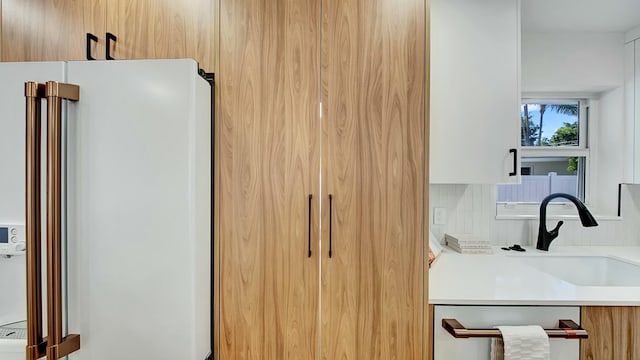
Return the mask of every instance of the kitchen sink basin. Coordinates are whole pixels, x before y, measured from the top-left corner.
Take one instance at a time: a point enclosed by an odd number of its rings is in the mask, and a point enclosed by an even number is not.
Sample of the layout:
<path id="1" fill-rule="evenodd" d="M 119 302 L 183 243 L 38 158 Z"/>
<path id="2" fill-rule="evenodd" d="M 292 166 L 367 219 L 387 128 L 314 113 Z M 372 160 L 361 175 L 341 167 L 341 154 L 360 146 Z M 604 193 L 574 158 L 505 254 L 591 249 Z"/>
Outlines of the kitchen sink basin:
<path id="1" fill-rule="evenodd" d="M 524 263 L 546 273 L 576 285 L 585 286 L 609 286 L 632 287 L 640 287 L 640 265 L 605 256 L 523 256 L 521 258 Z"/>

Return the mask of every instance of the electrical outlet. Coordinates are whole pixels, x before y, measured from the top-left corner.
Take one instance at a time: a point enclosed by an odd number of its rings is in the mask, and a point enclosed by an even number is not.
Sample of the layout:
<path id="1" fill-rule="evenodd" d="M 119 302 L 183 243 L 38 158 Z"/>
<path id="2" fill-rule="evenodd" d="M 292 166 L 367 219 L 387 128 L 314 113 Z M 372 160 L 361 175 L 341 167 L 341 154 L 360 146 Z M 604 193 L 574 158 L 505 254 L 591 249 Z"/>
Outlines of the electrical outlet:
<path id="1" fill-rule="evenodd" d="M 446 224 L 447 213 L 445 208 L 438 208 L 438 207 L 433 209 L 433 224 L 436 225 L 442 225 Z"/>

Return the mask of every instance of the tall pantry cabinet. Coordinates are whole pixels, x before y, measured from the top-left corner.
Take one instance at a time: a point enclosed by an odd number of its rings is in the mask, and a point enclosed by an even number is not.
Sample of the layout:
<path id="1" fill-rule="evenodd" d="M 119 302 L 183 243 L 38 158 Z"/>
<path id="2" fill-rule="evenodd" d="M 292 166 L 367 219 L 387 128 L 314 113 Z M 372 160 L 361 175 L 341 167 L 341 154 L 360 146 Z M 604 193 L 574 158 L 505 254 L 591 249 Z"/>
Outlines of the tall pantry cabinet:
<path id="1" fill-rule="evenodd" d="M 217 359 L 426 359 L 424 323 L 427 314 L 426 221 L 428 150 L 427 121 L 427 96 L 428 0 L 281 0 L 277 1 L 221 0 L 220 7 L 218 94 L 216 129 L 216 212 L 216 329 L 214 350 Z"/>
<path id="2" fill-rule="evenodd" d="M 221 5 L 220 28 L 220 69 L 216 77 L 219 95 L 215 128 L 215 187 L 216 218 L 215 259 L 219 296 L 215 333 L 219 338 L 219 354 L 215 359 L 315 359 L 317 354 L 319 253 L 318 216 L 320 207 L 319 178 L 320 125 L 319 120 L 319 3 L 315 0 L 289 0 L 267 1 L 245 0 L 223 1 Z"/>
<path id="3" fill-rule="evenodd" d="M 321 359 L 418 359 L 422 358 L 423 299 L 424 253 L 423 232 L 426 158 L 425 123 L 425 1 L 351 0 L 324 0 L 322 31 L 322 195 L 321 338 Z M 327 244 L 332 253 L 328 257 Z"/>

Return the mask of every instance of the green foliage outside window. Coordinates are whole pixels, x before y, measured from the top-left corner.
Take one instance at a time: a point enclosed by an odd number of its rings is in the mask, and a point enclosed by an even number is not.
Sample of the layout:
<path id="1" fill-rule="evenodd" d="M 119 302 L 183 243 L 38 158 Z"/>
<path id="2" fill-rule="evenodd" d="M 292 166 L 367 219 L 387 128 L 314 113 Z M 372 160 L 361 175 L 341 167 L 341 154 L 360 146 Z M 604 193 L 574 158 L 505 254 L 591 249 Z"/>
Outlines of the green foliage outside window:
<path id="1" fill-rule="evenodd" d="M 543 125 L 544 115 L 546 111 L 553 111 L 560 114 L 577 117 L 579 114 L 579 106 L 576 104 L 537 104 L 539 107 L 539 118 L 534 120 L 532 115 L 529 114 L 529 105 L 536 105 L 534 104 L 524 104 L 521 119 L 521 146 L 577 146 L 579 142 L 578 120 L 571 123 L 564 122 L 562 127 L 558 128 L 550 138 L 543 137 L 541 130 Z M 578 165 L 578 157 L 570 157 L 568 161 L 567 171 L 572 172 L 577 171 Z M 537 120 L 537 125 L 533 122 Z"/>

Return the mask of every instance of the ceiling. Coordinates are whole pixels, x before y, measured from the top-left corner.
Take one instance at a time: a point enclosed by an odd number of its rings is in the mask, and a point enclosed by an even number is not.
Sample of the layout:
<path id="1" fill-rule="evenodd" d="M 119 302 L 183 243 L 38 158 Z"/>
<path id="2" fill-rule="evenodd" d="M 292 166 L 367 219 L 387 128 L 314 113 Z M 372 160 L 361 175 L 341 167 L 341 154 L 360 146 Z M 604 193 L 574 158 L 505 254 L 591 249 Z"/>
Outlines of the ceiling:
<path id="1" fill-rule="evenodd" d="M 522 27 L 524 31 L 554 31 L 625 32 L 634 28 L 640 26 L 640 0 L 522 0 Z"/>

